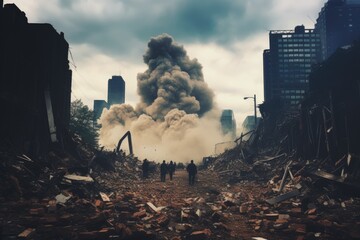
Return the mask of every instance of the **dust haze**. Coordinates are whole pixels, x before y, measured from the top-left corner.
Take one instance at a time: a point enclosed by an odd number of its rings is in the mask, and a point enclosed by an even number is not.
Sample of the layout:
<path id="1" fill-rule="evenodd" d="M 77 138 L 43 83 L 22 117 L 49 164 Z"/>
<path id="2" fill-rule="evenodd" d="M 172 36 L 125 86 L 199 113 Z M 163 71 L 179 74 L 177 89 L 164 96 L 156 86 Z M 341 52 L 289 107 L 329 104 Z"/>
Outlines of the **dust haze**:
<path id="1" fill-rule="evenodd" d="M 133 137 L 134 154 L 141 159 L 146 158 L 157 161 L 167 160 L 165 161 L 188 162 L 192 159 L 199 161 L 205 156 L 213 155 L 215 144 L 224 141 L 230 141 L 230 136 L 222 136 L 220 122 L 220 111 L 214 103 L 214 93 L 208 86 L 204 80 L 201 64 L 195 59 L 190 59 L 183 46 L 177 44 L 172 37 L 166 34 L 151 38 L 148 44 L 148 48 L 144 56 L 144 62 L 148 65 L 148 69 L 143 73 L 139 73 L 137 77 L 138 92 L 141 100 L 135 108 L 129 104 L 113 105 L 109 110 L 105 108 L 99 121 L 102 126 L 100 132 L 99 144 L 113 150 L 122 135 L 129 129 Z"/>

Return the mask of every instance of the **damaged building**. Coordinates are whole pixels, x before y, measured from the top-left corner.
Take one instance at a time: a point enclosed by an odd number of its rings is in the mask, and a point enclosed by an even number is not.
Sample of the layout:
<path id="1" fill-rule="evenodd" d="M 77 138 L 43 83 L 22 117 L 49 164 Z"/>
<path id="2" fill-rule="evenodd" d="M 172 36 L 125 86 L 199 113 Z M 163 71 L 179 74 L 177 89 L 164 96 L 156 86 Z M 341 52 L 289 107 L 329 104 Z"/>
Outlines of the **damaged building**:
<path id="1" fill-rule="evenodd" d="M 260 105 L 260 111 L 264 118 L 264 122 L 258 130 L 257 140 L 260 147 L 265 148 L 274 147 L 302 161 L 307 159 L 313 164 L 315 169 L 321 169 L 328 173 L 324 178 L 331 178 L 352 184 L 360 178 L 360 137 L 360 73 L 358 67 L 360 63 L 360 43 L 356 42 L 351 46 L 338 49 L 329 59 L 314 67 L 309 79 L 309 96 L 301 102 L 301 110 L 295 114 L 287 114 L 279 108 L 277 102 L 266 102 Z"/>
<path id="2" fill-rule="evenodd" d="M 358 42 L 351 47 L 341 48 L 325 62 L 316 66 L 310 76 L 310 97 L 302 103 L 301 128 L 303 135 L 302 142 L 307 144 L 302 145 L 301 152 L 303 156 L 311 155 L 316 158 L 328 158 L 335 168 L 334 173 L 344 176 L 344 174 L 348 173 L 357 179 L 360 175 L 359 153 L 360 145 L 360 72 L 358 67 L 360 64 L 360 43 Z"/>
<path id="3" fill-rule="evenodd" d="M 15 4 L 1 4 L 0 15 L 1 40 L 0 73 L 1 82 L 0 93 L 0 108 L 4 114 L 0 121 L 0 130 L 2 141 L 6 141 L 5 145 L 9 145 L 17 151 L 26 153 L 32 156 L 45 152 L 50 143 L 62 143 L 64 135 L 69 123 L 71 94 L 71 82 L 72 74 L 68 64 L 68 54 L 69 46 L 62 33 L 58 33 L 49 23 L 28 23 L 26 16 Z"/>

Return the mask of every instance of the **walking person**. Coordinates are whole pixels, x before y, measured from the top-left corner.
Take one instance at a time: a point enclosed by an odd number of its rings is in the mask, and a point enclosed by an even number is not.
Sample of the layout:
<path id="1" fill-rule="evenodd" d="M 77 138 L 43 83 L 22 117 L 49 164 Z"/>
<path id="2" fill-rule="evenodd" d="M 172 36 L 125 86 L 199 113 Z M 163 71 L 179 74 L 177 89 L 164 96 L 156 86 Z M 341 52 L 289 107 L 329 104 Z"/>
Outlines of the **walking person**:
<path id="1" fill-rule="evenodd" d="M 173 172 L 174 176 L 176 171 L 177 166 L 176 162 L 174 162 L 174 174 Z"/>
<path id="2" fill-rule="evenodd" d="M 161 182 L 165 182 L 166 178 L 166 174 L 168 170 L 168 167 L 164 159 L 163 162 L 160 166 Z"/>
<path id="3" fill-rule="evenodd" d="M 144 179 L 148 178 L 149 172 L 149 163 L 147 159 L 144 159 L 143 162 L 142 167 L 143 177 Z"/>
<path id="4" fill-rule="evenodd" d="M 189 175 L 189 185 L 194 185 L 195 181 L 195 177 L 197 173 L 197 167 L 194 163 L 192 159 L 191 162 L 187 167 L 187 171 Z"/>
<path id="5" fill-rule="evenodd" d="M 170 165 L 169 163 L 168 167 L 170 179 L 171 181 L 173 179 L 173 175 L 175 171 L 175 166 L 173 162 L 174 161 L 170 161 Z"/>

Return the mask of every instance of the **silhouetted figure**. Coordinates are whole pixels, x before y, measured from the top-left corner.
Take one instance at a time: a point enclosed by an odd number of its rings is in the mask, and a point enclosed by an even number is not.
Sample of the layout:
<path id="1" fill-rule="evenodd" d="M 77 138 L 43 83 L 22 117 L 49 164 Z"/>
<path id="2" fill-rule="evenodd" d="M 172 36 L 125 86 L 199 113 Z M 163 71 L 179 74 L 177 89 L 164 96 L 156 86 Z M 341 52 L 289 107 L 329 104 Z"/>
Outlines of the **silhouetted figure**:
<path id="1" fill-rule="evenodd" d="M 189 185 L 194 185 L 195 181 L 195 177 L 197 173 L 197 168 L 195 164 L 194 165 L 193 160 L 191 160 L 191 162 L 187 167 L 187 171 L 189 175 Z"/>
<path id="2" fill-rule="evenodd" d="M 174 164 L 174 176 L 175 174 L 177 165 L 175 161 Z"/>
<path id="3" fill-rule="evenodd" d="M 171 160 L 170 163 L 168 166 L 168 168 L 170 179 L 171 181 L 173 179 L 173 175 L 175 171 L 175 166 L 173 162 Z"/>
<path id="4" fill-rule="evenodd" d="M 144 159 L 142 166 L 143 176 L 143 178 L 148 178 L 149 174 L 149 163 L 147 159 Z"/>
<path id="5" fill-rule="evenodd" d="M 163 162 L 160 166 L 161 182 L 165 182 L 166 178 L 166 174 L 168 169 L 167 164 L 166 165 L 165 160 L 163 160 Z"/>

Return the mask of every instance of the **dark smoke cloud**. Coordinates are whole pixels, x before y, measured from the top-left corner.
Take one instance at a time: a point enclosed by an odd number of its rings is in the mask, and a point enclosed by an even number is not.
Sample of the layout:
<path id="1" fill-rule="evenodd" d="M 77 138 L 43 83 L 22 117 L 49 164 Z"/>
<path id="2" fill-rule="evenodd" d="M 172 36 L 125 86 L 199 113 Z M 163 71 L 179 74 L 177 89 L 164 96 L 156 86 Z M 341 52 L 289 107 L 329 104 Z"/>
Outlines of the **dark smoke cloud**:
<path id="1" fill-rule="evenodd" d="M 216 143 L 225 140 L 220 131 L 219 112 L 214 105 L 214 94 L 204 81 L 201 66 L 196 59 L 190 59 L 183 47 L 175 43 L 172 37 L 166 34 L 162 35 L 152 38 L 148 44 L 148 49 L 144 57 L 144 62 L 148 65 L 148 69 L 143 73 L 138 74 L 138 90 L 141 100 L 136 109 L 126 104 L 114 105 L 108 110 L 104 110 L 100 120 L 102 127 L 100 131 L 100 144 L 110 148 L 114 146 L 125 131 L 130 130 L 133 135 L 135 150 L 140 158 L 149 158 L 160 161 L 171 157 L 172 160 L 185 162 L 191 159 L 199 160 L 204 156 L 211 155 Z"/>
<path id="2" fill-rule="evenodd" d="M 208 87 L 203 78 L 202 70 L 202 66 L 198 63 L 197 59 L 190 59 L 183 47 L 175 43 L 172 37 L 166 34 L 163 34 L 157 37 L 152 38 L 148 44 L 148 49 L 144 57 L 144 62 L 148 65 L 148 69 L 144 73 L 138 74 L 138 92 L 141 97 L 142 102 L 138 106 L 138 110 L 151 116 L 155 119 L 163 119 L 166 114 L 172 109 L 176 108 L 183 110 L 187 113 L 195 113 L 202 116 L 213 108 L 213 101 L 214 93 Z"/>

